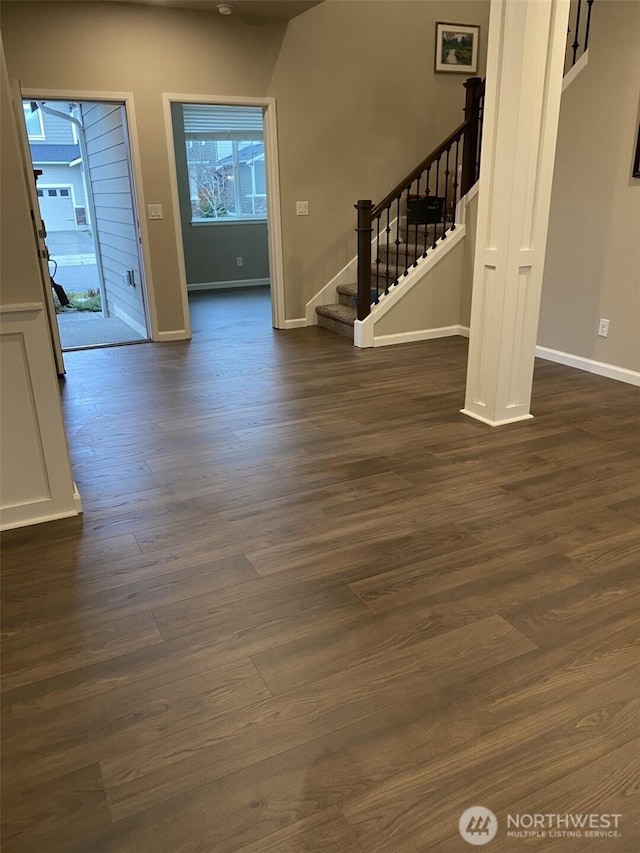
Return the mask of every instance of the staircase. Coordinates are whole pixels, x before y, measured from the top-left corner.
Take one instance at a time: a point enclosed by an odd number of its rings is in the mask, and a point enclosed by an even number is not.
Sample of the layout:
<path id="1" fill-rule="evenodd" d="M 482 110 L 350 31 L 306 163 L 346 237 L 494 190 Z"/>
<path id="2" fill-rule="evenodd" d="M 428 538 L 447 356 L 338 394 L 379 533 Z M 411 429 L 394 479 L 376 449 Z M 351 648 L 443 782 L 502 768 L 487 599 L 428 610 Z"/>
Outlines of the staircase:
<path id="1" fill-rule="evenodd" d="M 484 80 L 474 76 L 466 80 L 465 121 L 376 206 L 369 200 L 360 200 L 355 206 L 358 212 L 357 280 L 335 286 L 336 301 L 315 306 L 316 324 L 354 341 L 356 321 L 365 322 L 382 300 L 395 293 L 409 273 L 428 266 L 422 263 L 435 252 L 446 253 L 445 242 L 458 225 L 458 209 L 461 199 L 467 195 L 479 177 L 484 99 Z M 586 60 L 593 0 L 575 0 L 573 11 L 574 18 L 568 30 L 564 82 L 568 83 Z M 434 217 L 434 202 L 440 205 Z M 323 293 L 332 288 L 330 283 L 323 289 Z M 425 206 L 421 215 L 419 205 Z M 417 283 L 415 275 L 410 283 Z"/>
<path id="2" fill-rule="evenodd" d="M 479 145 L 485 82 L 476 76 L 466 80 L 465 121 L 440 145 L 375 206 L 370 200 L 360 200 L 355 206 L 358 212 L 357 232 L 358 236 L 357 281 L 339 284 L 336 290 L 337 301 L 330 304 L 316 305 L 316 324 L 353 340 L 356 321 L 365 321 L 376 306 L 433 252 L 440 251 L 450 232 L 455 230 L 458 203 L 477 180 L 480 154 Z"/>
<path id="3" fill-rule="evenodd" d="M 437 225 L 418 225 L 416 229 L 411 228 L 410 242 L 404 243 L 402 236 L 399 243 L 392 242 L 389 246 L 381 246 L 377 260 L 371 264 L 371 285 L 370 300 L 373 305 L 377 303 L 377 292 L 381 284 L 386 291 L 393 280 L 398 280 L 398 273 L 406 268 L 408 258 L 419 258 L 426 254 L 427 248 L 436 248 L 438 244 Z M 355 322 L 357 318 L 358 292 L 358 282 L 354 281 L 350 283 L 337 285 L 336 289 L 337 303 L 316 306 L 317 325 L 328 330 L 353 340 Z M 380 282 L 382 269 L 385 278 L 384 282 Z"/>

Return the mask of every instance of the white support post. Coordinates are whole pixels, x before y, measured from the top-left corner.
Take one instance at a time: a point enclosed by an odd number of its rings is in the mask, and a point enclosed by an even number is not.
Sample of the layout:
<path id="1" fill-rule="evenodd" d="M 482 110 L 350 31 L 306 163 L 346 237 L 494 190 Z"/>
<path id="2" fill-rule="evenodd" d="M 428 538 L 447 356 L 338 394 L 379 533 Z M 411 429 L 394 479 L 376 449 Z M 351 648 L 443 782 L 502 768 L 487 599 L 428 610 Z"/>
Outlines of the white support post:
<path id="1" fill-rule="evenodd" d="M 493 426 L 533 417 L 529 412 L 559 113 L 570 0 L 492 0 L 491 4 L 477 227 L 466 395 L 463 413 Z"/>

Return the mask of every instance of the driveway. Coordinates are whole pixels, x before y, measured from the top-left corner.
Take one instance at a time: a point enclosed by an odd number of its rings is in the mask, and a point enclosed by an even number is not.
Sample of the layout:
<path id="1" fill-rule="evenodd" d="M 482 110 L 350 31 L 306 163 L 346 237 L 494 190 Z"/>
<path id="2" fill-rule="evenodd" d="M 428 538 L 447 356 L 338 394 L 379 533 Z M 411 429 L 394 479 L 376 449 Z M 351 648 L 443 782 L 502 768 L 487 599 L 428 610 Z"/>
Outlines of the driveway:
<path id="1" fill-rule="evenodd" d="M 71 231 L 57 231 L 48 233 L 45 241 L 50 253 L 51 257 L 56 259 L 60 263 L 62 259 L 80 255 L 95 255 L 95 249 L 93 239 L 89 232 L 77 230 Z"/>

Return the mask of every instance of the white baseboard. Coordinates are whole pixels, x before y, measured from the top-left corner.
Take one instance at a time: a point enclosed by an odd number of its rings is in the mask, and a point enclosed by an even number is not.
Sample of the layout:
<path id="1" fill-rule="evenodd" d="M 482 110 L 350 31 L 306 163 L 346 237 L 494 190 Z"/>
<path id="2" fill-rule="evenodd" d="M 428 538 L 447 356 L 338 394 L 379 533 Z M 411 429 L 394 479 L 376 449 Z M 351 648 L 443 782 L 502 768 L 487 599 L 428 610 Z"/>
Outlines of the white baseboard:
<path id="1" fill-rule="evenodd" d="M 288 320 L 285 320 L 283 328 L 286 329 L 291 329 L 305 327 L 310 325 L 305 317 Z"/>
<path id="2" fill-rule="evenodd" d="M 534 415 L 528 413 L 511 418 L 507 418 L 499 421 L 494 421 L 470 409 L 464 408 L 458 411 L 465 415 L 492 427 L 507 425 L 527 420 L 533 419 Z"/>
<path id="3" fill-rule="evenodd" d="M 610 364 L 541 346 L 536 346 L 536 357 L 558 363 L 629 384 L 640 386 L 640 372 Z"/>
<path id="4" fill-rule="evenodd" d="M 78 514 L 82 514 L 83 510 L 81 498 L 77 485 L 74 480 L 73 485 L 73 497 L 76 510 Z"/>
<path id="5" fill-rule="evenodd" d="M 335 303 L 337 297 L 336 290 L 339 285 L 348 284 L 357 280 L 357 257 L 354 258 L 339 271 L 305 306 L 306 320 L 306 325 L 317 325 L 317 316 L 315 310 L 316 306 Z"/>
<path id="6" fill-rule="evenodd" d="M 229 289 L 270 285 L 270 278 L 256 278 L 258 279 L 235 280 L 211 282 L 205 282 L 190 284 L 186 285 L 189 292 L 194 291 L 210 290 Z"/>
<path id="7" fill-rule="evenodd" d="M 20 513 L 12 516 L 9 510 L 2 510 L 1 514 L 0 531 L 5 531 L 68 518 L 76 517 L 81 514 L 81 510 L 75 509 L 56 512 L 47 512 L 49 501 L 44 501 L 32 504 L 29 508 L 31 514 L 27 515 Z"/>
<path id="8" fill-rule="evenodd" d="M 172 341 L 187 340 L 191 337 L 184 328 L 177 330 L 173 330 L 161 332 L 158 332 L 154 340 L 158 342 L 165 342 Z"/>
<path id="9" fill-rule="evenodd" d="M 452 336 L 465 335 L 464 327 L 457 325 L 450 326 L 440 327 L 379 336 L 374 337 L 373 347 L 375 347 L 400 344 L 447 337 Z M 466 333 L 468 336 L 468 329 Z"/>

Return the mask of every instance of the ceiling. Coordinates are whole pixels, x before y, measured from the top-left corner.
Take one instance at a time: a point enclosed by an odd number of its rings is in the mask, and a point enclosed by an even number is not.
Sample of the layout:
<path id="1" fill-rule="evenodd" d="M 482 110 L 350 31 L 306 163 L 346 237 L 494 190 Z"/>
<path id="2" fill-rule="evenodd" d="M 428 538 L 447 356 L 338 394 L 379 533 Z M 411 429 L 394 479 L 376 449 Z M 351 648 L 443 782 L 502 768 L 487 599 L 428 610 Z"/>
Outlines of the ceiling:
<path id="1" fill-rule="evenodd" d="M 147 5 L 215 12 L 221 3 L 232 6 L 235 14 L 264 17 L 288 21 L 314 6 L 323 0 L 111 0 L 111 2 L 127 3 L 137 5 Z M 68 3 L 76 0 L 67 0 Z"/>

